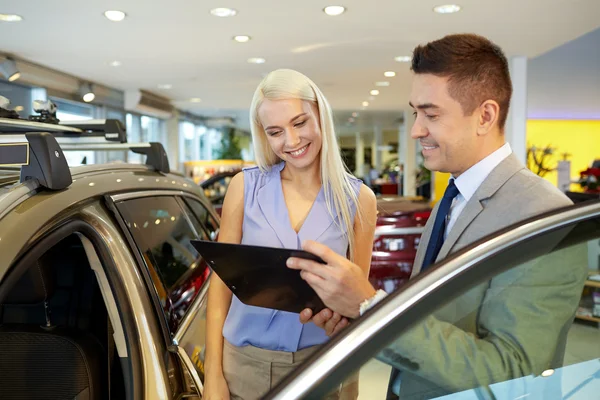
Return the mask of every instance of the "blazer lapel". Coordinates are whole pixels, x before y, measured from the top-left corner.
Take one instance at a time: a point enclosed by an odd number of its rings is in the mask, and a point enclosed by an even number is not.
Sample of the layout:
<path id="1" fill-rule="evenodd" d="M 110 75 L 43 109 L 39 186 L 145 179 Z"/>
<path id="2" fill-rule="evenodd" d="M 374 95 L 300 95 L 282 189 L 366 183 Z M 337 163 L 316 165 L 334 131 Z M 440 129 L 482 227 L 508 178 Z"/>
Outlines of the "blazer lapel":
<path id="1" fill-rule="evenodd" d="M 266 184 L 259 189 L 257 196 L 258 204 L 261 211 L 266 220 L 273 230 L 284 248 L 298 249 L 298 238 L 289 221 L 289 215 L 283 194 L 281 183 L 280 172 L 283 168 L 283 163 L 273 167 L 269 174 L 271 174 Z"/>
<path id="2" fill-rule="evenodd" d="M 519 171 L 525 168 L 512 153 L 498 165 L 487 177 L 468 202 L 449 233 L 436 260 L 441 260 L 447 256 L 466 229 L 470 226 L 473 221 L 484 209 L 485 200 L 491 197 L 514 175 Z"/>
<path id="3" fill-rule="evenodd" d="M 437 211 L 439 207 L 440 203 L 438 202 L 434 207 L 422 233 L 417 251 L 410 278 L 411 279 L 420 273 L 429 240 L 430 240 L 435 218 Z"/>
<path id="4" fill-rule="evenodd" d="M 477 197 L 473 196 L 462 211 L 456 222 L 450 231 L 441 248 L 436 261 L 440 260 L 446 257 L 456 242 L 467 228 L 479 214 L 483 211 L 483 207 Z"/>

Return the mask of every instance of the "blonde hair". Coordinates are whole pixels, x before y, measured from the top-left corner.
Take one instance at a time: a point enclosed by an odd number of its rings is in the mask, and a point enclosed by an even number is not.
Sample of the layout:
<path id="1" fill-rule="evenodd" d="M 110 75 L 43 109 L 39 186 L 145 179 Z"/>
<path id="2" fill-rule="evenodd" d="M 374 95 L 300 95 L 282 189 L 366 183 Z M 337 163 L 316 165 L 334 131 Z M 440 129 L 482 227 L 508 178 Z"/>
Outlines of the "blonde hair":
<path id="1" fill-rule="evenodd" d="M 322 140 L 321 157 L 321 179 L 324 191 L 327 209 L 334 220 L 339 215 L 342 225 L 346 229 L 349 246 L 349 258 L 353 260 L 355 246 L 354 239 L 353 220 L 351 216 L 351 205 L 354 204 L 358 214 L 358 197 L 351 184 L 350 176 L 342 159 L 335 131 L 331 107 L 323 94 L 313 81 L 304 75 L 296 71 L 288 69 L 278 69 L 268 74 L 261 82 L 256 90 L 251 104 L 250 115 L 251 129 L 256 163 L 262 172 L 267 172 L 274 165 L 282 161 L 270 147 L 266 134 L 258 116 L 258 110 L 265 98 L 270 100 L 297 99 L 311 102 L 317 106 L 319 114 Z"/>

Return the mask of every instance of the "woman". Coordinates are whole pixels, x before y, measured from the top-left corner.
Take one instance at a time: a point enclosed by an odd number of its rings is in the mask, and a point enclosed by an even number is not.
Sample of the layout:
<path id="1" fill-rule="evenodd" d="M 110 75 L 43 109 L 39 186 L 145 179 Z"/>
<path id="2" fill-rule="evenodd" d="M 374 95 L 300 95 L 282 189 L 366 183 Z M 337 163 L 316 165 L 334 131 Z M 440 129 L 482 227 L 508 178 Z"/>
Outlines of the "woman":
<path id="1" fill-rule="evenodd" d="M 277 70 L 270 73 L 259 85 L 254 95 L 250 112 L 255 157 L 258 167 L 246 169 L 231 180 L 223 205 L 219 241 L 273 247 L 300 249 L 302 241 L 310 239 L 321 242 L 356 262 L 368 276 L 373 243 L 376 214 L 376 199 L 371 190 L 346 172 L 335 134 L 331 109 L 324 96 L 314 83 L 302 74 L 292 70 Z M 209 287 L 207 317 L 207 342 L 205 366 L 205 399 L 259 399 L 328 339 L 326 332 L 312 323 L 301 325 L 298 314 L 248 306 L 240 302 L 214 273 Z M 340 321 L 340 315 L 334 315 L 334 322 Z M 330 398 L 340 398 L 336 391 Z"/>

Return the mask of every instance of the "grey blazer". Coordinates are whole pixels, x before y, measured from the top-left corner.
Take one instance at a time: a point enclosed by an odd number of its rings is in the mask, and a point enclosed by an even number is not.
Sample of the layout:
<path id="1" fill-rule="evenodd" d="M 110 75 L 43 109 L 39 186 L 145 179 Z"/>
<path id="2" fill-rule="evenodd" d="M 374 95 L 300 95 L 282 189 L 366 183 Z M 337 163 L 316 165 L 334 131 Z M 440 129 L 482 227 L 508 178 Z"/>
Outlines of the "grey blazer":
<path id="1" fill-rule="evenodd" d="M 379 359 L 401 370 L 400 399 L 427 399 L 525 376 L 562 366 L 567 334 L 579 302 L 586 276 L 587 265 L 586 252 L 571 248 L 541 259 L 537 259 L 514 268 L 468 291 L 427 317 L 381 352 Z M 563 193 L 546 181 L 532 173 L 511 155 L 493 170 L 466 205 L 441 248 L 438 260 L 496 231 L 528 218 L 572 203 Z M 437 210 L 436 206 L 425 228 L 413 268 L 413 277 L 420 272 Z"/>

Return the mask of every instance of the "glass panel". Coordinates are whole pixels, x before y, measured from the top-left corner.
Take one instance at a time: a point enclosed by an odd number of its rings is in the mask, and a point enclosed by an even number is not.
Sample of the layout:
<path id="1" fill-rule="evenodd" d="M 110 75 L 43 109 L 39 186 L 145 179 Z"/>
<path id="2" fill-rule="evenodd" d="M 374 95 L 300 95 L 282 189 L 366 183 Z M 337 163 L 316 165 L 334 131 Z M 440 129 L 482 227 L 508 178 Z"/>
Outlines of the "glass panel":
<path id="1" fill-rule="evenodd" d="M 17 112 L 22 118 L 27 119 L 29 115 L 35 114 L 32 107 L 33 99 L 33 92 L 31 88 L 12 83 L 4 82 L 0 82 L 0 95 L 6 98 L 10 101 L 9 108 Z"/>
<path id="2" fill-rule="evenodd" d="M 219 223 L 213 218 L 211 214 L 204 205 L 197 201 L 186 198 L 185 201 L 192 210 L 196 217 L 202 224 L 209 235 L 211 240 L 216 240 L 218 234 L 219 228 Z"/>
<path id="3" fill-rule="evenodd" d="M 107 161 L 108 163 L 117 162 L 128 162 L 128 151 L 110 151 L 106 153 Z M 106 111 L 106 119 L 115 119 L 121 121 L 122 123 L 126 123 L 126 117 L 124 112 L 119 110 L 107 108 Z"/>
<path id="4" fill-rule="evenodd" d="M 437 292 L 431 295 L 439 297 L 439 306 L 407 330 L 401 316 L 388 327 L 384 340 L 371 341 L 373 358 L 360 366 L 351 360 L 344 366 L 355 373 L 319 391 L 319 396 L 333 387 L 354 390 L 353 384 L 359 382 L 359 399 L 412 399 L 587 399 L 596 398 L 600 390 L 600 270 L 598 255 L 598 242 L 600 238 L 600 217 L 521 242 L 505 252 L 485 261 L 472 271 L 481 275 L 483 271 L 499 271 L 483 282 L 467 281 L 468 273 L 456 279 L 456 287 L 463 287 L 458 291 Z"/>
<path id="5" fill-rule="evenodd" d="M 183 139 L 184 143 L 183 150 L 183 161 L 191 161 L 195 160 L 195 142 L 196 134 L 195 127 L 192 123 L 188 122 L 180 122 L 180 135 L 182 134 Z"/>
<path id="6" fill-rule="evenodd" d="M 141 252 L 154 284 L 159 298 L 166 315 L 172 334 L 176 331 L 181 320 L 197 295 L 207 276 L 209 268 L 190 243 L 196 236 L 181 208 L 174 197 L 164 197 L 142 198 L 121 202 L 117 206 Z"/>
<path id="7" fill-rule="evenodd" d="M 86 105 L 81 105 L 71 102 L 63 101 L 53 98 L 52 99 L 57 105 L 57 118 L 62 121 L 76 121 L 89 120 L 93 119 L 93 108 Z M 68 164 L 71 166 L 76 166 L 92 164 L 96 163 L 96 152 L 92 151 L 65 151 L 64 153 Z"/>
<path id="8" fill-rule="evenodd" d="M 156 118 L 145 116 L 141 116 L 141 136 L 140 138 L 141 142 L 164 142 L 163 138 L 162 125 L 162 121 Z"/>
<path id="9" fill-rule="evenodd" d="M 126 116 L 126 126 L 128 141 L 130 143 L 137 143 L 141 142 L 141 127 L 140 116 L 128 113 Z M 128 162 L 131 163 L 144 164 L 145 156 L 131 152 L 128 152 Z"/>

